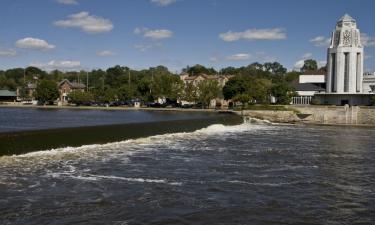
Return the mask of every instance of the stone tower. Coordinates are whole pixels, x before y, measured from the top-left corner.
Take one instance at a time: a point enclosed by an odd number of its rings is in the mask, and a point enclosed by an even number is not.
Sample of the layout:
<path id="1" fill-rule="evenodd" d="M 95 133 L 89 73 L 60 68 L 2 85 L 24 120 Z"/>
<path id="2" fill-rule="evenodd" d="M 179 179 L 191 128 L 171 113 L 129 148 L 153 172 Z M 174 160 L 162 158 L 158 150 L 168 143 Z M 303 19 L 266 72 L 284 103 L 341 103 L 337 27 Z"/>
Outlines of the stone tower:
<path id="1" fill-rule="evenodd" d="M 327 93 L 349 94 L 362 93 L 363 69 L 363 48 L 360 37 L 360 32 L 354 19 L 346 13 L 338 22 L 332 34 L 331 43 L 328 49 L 328 60 L 326 90 Z"/>

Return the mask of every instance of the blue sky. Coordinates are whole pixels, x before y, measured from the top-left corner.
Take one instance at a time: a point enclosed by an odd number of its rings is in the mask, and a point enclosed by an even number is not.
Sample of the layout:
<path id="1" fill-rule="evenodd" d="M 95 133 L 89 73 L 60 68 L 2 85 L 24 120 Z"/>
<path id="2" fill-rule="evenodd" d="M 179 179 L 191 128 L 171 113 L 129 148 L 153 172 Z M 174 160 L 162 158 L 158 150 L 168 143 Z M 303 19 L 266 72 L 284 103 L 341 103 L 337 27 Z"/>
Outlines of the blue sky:
<path id="1" fill-rule="evenodd" d="M 356 19 L 361 32 L 365 34 L 365 52 L 366 56 L 365 69 L 369 71 L 375 71 L 375 1 L 371 0 L 282 0 L 264 0 L 260 1 L 242 0 L 30 0 L 0 0 L 0 69 L 35 65 L 49 70 L 57 68 L 63 70 L 106 68 L 117 64 L 139 69 L 163 64 L 175 72 L 188 65 L 201 64 L 216 68 L 247 65 L 254 62 L 278 61 L 290 70 L 296 67 L 303 59 L 312 58 L 323 64 L 326 59 L 326 43 L 338 19 L 346 13 Z"/>

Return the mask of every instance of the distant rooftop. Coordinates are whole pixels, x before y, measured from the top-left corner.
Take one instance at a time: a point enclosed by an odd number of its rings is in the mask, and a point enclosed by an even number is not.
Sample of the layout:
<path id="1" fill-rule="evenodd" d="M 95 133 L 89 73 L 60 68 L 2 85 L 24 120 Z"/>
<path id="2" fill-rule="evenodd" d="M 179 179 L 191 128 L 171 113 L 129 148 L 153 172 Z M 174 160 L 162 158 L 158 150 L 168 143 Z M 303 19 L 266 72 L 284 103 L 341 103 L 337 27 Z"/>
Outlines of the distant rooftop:
<path id="1" fill-rule="evenodd" d="M 326 71 L 322 70 L 307 70 L 309 71 L 305 71 L 302 75 L 326 75 L 327 73 Z"/>
<path id="2" fill-rule="evenodd" d="M 3 97 L 17 97 L 17 95 L 15 91 L 4 90 L 0 90 L 0 96 Z"/>

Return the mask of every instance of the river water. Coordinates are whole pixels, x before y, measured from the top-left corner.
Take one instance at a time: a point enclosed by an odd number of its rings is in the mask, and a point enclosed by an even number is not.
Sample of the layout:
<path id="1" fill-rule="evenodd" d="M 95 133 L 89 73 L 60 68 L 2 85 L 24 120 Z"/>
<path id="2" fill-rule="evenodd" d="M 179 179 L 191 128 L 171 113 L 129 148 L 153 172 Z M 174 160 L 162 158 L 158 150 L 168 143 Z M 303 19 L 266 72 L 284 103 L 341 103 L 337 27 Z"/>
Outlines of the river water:
<path id="1" fill-rule="evenodd" d="M 0 224 L 204 224 L 375 224 L 375 130 L 362 128 L 287 125 L 263 123 L 245 123 L 241 125 L 227 126 L 217 124 L 189 133 L 175 133 L 100 145 L 92 145 L 35 152 L 17 156 L 5 156 L 0 158 Z"/>

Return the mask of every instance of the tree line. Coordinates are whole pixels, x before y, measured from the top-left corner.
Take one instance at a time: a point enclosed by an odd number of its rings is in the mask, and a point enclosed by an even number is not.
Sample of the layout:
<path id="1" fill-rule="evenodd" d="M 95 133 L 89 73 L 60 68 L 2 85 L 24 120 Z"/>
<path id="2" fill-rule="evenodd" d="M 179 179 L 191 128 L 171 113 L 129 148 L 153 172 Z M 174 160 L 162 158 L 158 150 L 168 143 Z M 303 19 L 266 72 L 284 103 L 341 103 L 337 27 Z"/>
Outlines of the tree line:
<path id="1" fill-rule="evenodd" d="M 103 102 L 107 102 L 119 100 L 139 99 L 146 102 L 150 102 L 160 98 L 165 98 L 173 100 L 183 100 L 191 102 L 199 102 L 205 105 L 209 105 L 209 101 L 217 97 L 233 100 L 244 103 L 269 103 L 271 95 L 277 98 L 277 103 L 286 105 L 294 94 L 293 89 L 291 84 L 297 80 L 302 71 L 297 71 L 287 72 L 287 69 L 278 62 L 272 62 L 263 64 L 255 63 L 241 67 L 226 67 L 218 71 L 213 68 L 208 68 L 201 65 L 188 66 L 181 71 L 192 76 L 201 74 L 214 75 L 234 75 L 222 89 L 216 81 L 209 80 L 202 82 L 197 85 L 189 84 L 185 85 L 178 75 L 169 71 L 167 67 L 159 66 L 141 70 L 134 70 L 127 67 L 117 65 L 106 70 L 98 69 L 88 71 L 80 71 L 66 72 L 55 70 L 48 72 L 35 67 L 19 68 L 10 69 L 5 71 L 0 71 L 0 89 L 16 90 L 18 87 L 25 96 L 27 83 L 36 83 L 43 86 L 54 86 L 63 79 L 67 79 L 72 82 L 88 84 L 88 92 L 71 94 L 71 98 L 77 100 L 89 100 Z M 315 60 L 306 60 L 303 70 L 316 69 L 316 63 L 310 63 Z M 43 91 L 40 87 L 36 94 L 40 99 Z M 43 100 L 47 99 L 44 95 Z"/>

